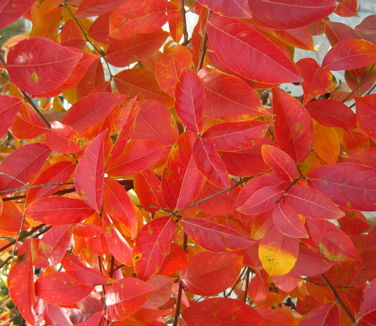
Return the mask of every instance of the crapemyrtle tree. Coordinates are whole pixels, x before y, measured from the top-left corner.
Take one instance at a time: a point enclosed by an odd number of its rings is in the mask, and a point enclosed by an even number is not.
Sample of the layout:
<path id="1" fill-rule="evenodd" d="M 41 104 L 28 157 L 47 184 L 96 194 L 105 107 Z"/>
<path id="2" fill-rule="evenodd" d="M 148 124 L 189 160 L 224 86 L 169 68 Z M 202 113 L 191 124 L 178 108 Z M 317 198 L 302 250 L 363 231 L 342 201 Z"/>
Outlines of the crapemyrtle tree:
<path id="1" fill-rule="evenodd" d="M 1 325 L 68 326 L 178 326 L 294 326 L 367 326 L 376 325 L 376 228 L 372 226 L 376 204 L 376 73 L 376 15 L 370 15 L 353 27 L 346 24 L 348 17 L 357 15 L 358 0 L 3 0 L 0 4 L 0 29 L 18 21 L 26 30 L 3 43 L 0 60 L 1 88 L 0 103 L 0 207 Z"/>

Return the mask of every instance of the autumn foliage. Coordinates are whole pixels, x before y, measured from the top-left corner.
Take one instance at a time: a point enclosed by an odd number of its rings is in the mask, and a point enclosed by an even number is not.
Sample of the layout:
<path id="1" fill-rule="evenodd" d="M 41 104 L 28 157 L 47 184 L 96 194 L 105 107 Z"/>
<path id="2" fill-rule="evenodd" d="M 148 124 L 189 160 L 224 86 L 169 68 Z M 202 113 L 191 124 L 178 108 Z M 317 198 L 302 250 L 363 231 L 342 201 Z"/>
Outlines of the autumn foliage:
<path id="1" fill-rule="evenodd" d="M 7 41 L 1 55 L 0 136 L 0 200 L 0 264 L 16 311 L 2 306 L 1 325 L 12 325 L 17 314 L 29 325 L 79 326 L 215 326 L 246 325 L 269 326 L 376 326 L 376 229 L 370 221 L 376 209 L 376 94 L 372 94 L 376 77 L 376 15 L 367 17 L 354 28 L 331 20 L 332 16 L 357 16 L 357 0 L 5 0 L 0 3 L 0 29 L 23 17 L 30 22 L 30 30 Z M 320 62 L 307 55 L 315 50 L 317 35 L 328 39 L 332 47 Z M 298 94 L 291 94 L 280 85 L 299 87 Z M 298 49 L 308 57 L 294 61 L 294 54 Z M 337 81 L 332 72 L 344 72 L 344 82 Z M 193 33 L 187 30 L 195 23 Z"/>

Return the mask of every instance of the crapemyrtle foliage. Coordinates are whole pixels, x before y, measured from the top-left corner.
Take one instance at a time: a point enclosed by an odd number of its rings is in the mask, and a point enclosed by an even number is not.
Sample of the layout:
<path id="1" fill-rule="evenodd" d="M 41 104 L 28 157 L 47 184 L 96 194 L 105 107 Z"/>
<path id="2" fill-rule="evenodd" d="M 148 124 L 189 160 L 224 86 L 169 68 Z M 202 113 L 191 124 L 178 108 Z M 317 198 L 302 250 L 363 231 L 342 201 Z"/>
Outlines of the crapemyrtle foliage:
<path id="1" fill-rule="evenodd" d="M 7 288 L 15 309 L 3 310 L 1 325 L 11 325 L 16 311 L 27 325 L 79 326 L 227 326 L 231 325 L 284 326 L 370 326 L 376 324 L 376 228 L 372 226 L 372 212 L 376 211 L 376 96 L 373 92 L 376 79 L 376 15 L 366 17 L 355 29 L 332 18 L 357 16 L 357 0 L 4 0 L 0 6 L 0 29 L 23 17 L 30 29 L 6 42 L 1 52 L 0 145 L 0 234 L 1 268 L 7 270 Z M 313 58 L 318 36 L 328 39 L 331 47 L 320 61 Z M 285 90 L 294 84 L 298 95 Z M 343 81 L 337 81 L 333 74 L 343 73 Z M 303 54 L 299 60 L 294 59 L 296 50 Z"/>

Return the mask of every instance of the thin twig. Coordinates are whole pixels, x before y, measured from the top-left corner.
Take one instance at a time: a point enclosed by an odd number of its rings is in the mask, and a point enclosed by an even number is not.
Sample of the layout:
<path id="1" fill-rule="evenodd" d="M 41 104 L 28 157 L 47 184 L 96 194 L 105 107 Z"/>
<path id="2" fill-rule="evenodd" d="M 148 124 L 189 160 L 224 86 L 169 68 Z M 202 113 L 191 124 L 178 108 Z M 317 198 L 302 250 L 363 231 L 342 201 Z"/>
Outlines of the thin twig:
<path id="1" fill-rule="evenodd" d="M 0 263 L 0 269 L 4 266 L 9 262 L 11 262 L 9 261 L 15 257 L 12 255 L 11 255 L 7 257 L 4 261 Z"/>
<path id="2" fill-rule="evenodd" d="M 248 290 L 250 279 L 251 268 L 249 267 L 248 266 L 246 270 L 245 281 L 245 288 L 243 298 L 243 302 L 246 302 L 248 294 Z"/>
<path id="3" fill-rule="evenodd" d="M 22 94 L 23 95 L 25 100 L 29 103 L 35 112 L 38 116 L 43 122 L 47 127 L 49 129 L 51 129 L 51 125 L 47 119 L 44 116 L 39 109 L 32 100 L 30 96 L 25 92 L 22 90 L 20 90 Z"/>
<path id="4" fill-rule="evenodd" d="M 18 238 L 18 241 L 22 240 L 33 234 L 35 232 L 39 230 L 45 226 L 45 224 L 42 224 L 35 227 L 34 227 L 29 231 L 23 235 Z M 15 244 L 17 242 L 16 239 L 9 242 L 9 243 L 5 245 L 0 248 L 0 252 L 1 252 Z"/>
<path id="5" fill-rule="evenodd" d="M 353 325 L 356 321 L 354 317 L 347 306 L 346 305 L 341 298 L 339 294 L 335 288 L 329 280 L 324 274 L 321 274 L 322 279 L 323 279 L 335 297 L 337 301 L 349 318 L 352 321 Z"/>
<path id="6" fill-rule="evenodd" d="M 224 293 L 224 297 L 229 297 L 232 293 L 238 284 L 242 279 L 247 270 L 247 268 L 244 268 L 241 273 L 237 280 L 231 289 L 229 293 L 225 294 Z"/>
<path id="7" fill-rule="evenodd" d="M 206 19 L 205 23 L 202 37 L 201 42 L 201 44 L 199 52 L 199 58 L 197 67 L 196 71 L 198 72 L 203 66 L 204 60 L 206 54 L 207 46 L 207 25 L 211 14 L 211 10 L 208 10 Z"/>
<path id="8" fill-rule="evenodd" d="M 60 183 L 40 184 L 34 185 L 26 185 L 22 187 L 17 188 L 13 188 L 9 189 L 1 190 L 0 193 L 13 192 L 19 191 L 32 188 L 37 188 L 53 186 L 67 185 L 71 185 L 74 183 L 70 182 L 62 182 Z"/>
<path id="9" fill-rule="evenodd" d="M 176 305 L 176 309 L 174 317 L 173 326 L 177 326 L 178 324 L 181 308 L 181 303 L 183 288 L 183 283 L 180 277 L 179 280 L 179 285 L 177 298 Z M 184 232 L 183 245 L 183 249 L 186 253 L 187 250 L 188 238 L 186 233 Z"/>
<path id="10" fill-rule="evenodd" d="M 299 176 L 295 178 L 283 192 L 281 196 L 276 202 L 277 203 L 279 203 L 287 193 L 301 178 L 301 176 Z"/>
<path id="11" fill-rule="evenodd" d="M 218 192 L 203 198 L 197 201 L 182 209 L 177 210 L 173 213 L 177 214 L 192 207 L 196 206 L 206 201 L 224 193 L 229 191 L 238 186 L 243 184 L 252 178 L 253 177 L 246 177 L 241 179 L 232 185 Z"/>
<path id="12" fill-rule="evenodd" d="M 183 45 L 187 45 L 189 43 L 189 39 L 188 35 L 187 26 L 186 14 L 185 7 L 185 0 L 181 0 L 181 12 L 183 23 L 183 34 L 184 36 Z"/>
<path id="13" fill-rule="evenodd" d="M 370 90 L 366 92 L 365 96 L 370 95 L 372 92 L 376 87 L 376 83 L 369 89 Z M 356 102 L 355 102 L 349 106 L 350 109 L 354 107 L 356 104 Z"/>
<path id="14" fill-rule="evenodd" d="M 106 316 L 107 307 L 106 304 L 106 294 L 105 285 L 102 284 L 102 288 L 101 299 L 104 306 L 104 311 Z M 98 255 L 98 258 L 99 270 L 102 275 L 103 273 L 101 259 L 100 255 L 99 257 Z"/>
<path id="15" fill-rule="evenodd" d="M 19 89 L 23 96 L 26 102 L 28 102 L 31 106 L 35 112 L 42 121 L 47 127 L 49 129 L 51 129 L 51 126 L 47 119 L 44 116 L 39 109 L 32 100 L 30 96 L 25 92 L 23 90 Z M 7 68 L 7 65 L 3 57 L 0 54 L 0 61 L 1 65 L 5 68 Z"/>
<path id="16" fill-rule="evenodd" d="M 350 99 L 355 93 L 356 92 L 360 89 L 361 85 L 362 87 L 367 78 L 370 74 L 375 66 L 375 64 L 373 64 L 369 70 L 362 78 L 354 90 L 351 91 L 342 102 L 343 103 Z"/>
<path id="17" fill-rule="evenodd" d="M 91 41 L 86 32 L 74 14 L 69 7 L 68 3 L 67 5 L 67 0 L 65 0 L 62 4 L 62 5 L 66 10 L 82 33 L 85 40 L 88 43 L 92 46 L 94 50 L 101 58 L 105 63 L 108 70 L 110 76 L 110 80 L 113 80 L 114 76 L 113 75 L 109 64 L 106 58 L 105 57 L 105 53 L 100 49 Z"/>
<path id="18" fill-rule="evenodd" d="M 26 183 L 19 179 L 9 174 L 4 172 L 0 172 L 0 175 L 4 175 L 10 178 L 11 179 L 16 181 L 24 185 L 26 185 Z M 10 190 L 3 190 L 5 191 L 1 191 L 3 192 L 7 192 Z"/>
<path id="19" fill-rule="evenodd" d="M 22 229 L 24 226 L 25 220 L 25 216 L 23 213 L 22 218 L 22 220 L 19 228 L 17 236 L 15 240 L 15 242 L 11 256 L 14 257 L 17 251 L 17 246 L 20 239 L 21 231 L 22 233 Z"/>

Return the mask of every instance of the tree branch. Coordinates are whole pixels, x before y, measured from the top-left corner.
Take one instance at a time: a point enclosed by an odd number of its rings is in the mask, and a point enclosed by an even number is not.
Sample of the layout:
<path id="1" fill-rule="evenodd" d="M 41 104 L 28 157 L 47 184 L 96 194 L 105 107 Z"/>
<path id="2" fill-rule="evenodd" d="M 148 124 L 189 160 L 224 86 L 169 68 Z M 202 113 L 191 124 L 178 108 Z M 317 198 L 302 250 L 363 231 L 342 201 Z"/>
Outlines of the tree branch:
<path id="1" fill-rule="evenodd" d="M 25 92 L 22 90 L 18 88 L 22 94 L 26 102 L 28 102 L 31 106 L 35 112 L 42 121 L 47 127 L 49 129 L 51 129 L 51 126 L 47 119 L 44 116 L 39 109 L 32 100 L 30 96 Z M 7 68 L 7 65 L 3 57 L 0 54 L 0 61 L 1 65 L 5 68 Z"/>
<path id="2" fill-rule="evenodd" d="M 324 274 L 321 274 L 322 279 L 323 279 L 335 297 L 337 301 L 342 308 L 354 325 L 356 321 L 349 309 L 341 298 L 339 294 L 333 285 L 329 280 Z"/>
<path id="3" fill-rule="evenodd" d="M 176 304 L 176 309 L 174 317 L 173 326 L 177 326 L 178 324 L 181 308 L 181 301 L 183 289 L 183 284 L 181 279 L 179 277 L 179 283 L 178 294 Z M 183 244 L 183 248 L 186 253 L 187 250 L 188 238 L 185 232 L 184 233 Z"/>
<path id="4" fill-rule="evenodd" d="M 196 72 L 198 72 L 202 67 L 204 62 L 205 54 L 206 56 L 207 44 L 207 25 L 211 14 L 211 10 L 208 10 L 207 15 L 205 22 L 203 33 L 201 41 L 201 45 L 199 53 L 199 58 L 197 67 Z"/>
<path id="5" fill-rule="evenodd" d="M 74 183 L 70 182 L 62 182 L 60 183 L 40 184 L 34 185 L 26 185 L 22 187 L 17 188 L 13 188 L 9 189 L 1 190 L 0 193 L 14 192 L 23 190 L 33 188 L 37 188 L 53 186 L 67 185 L 71 185 Z"/>
<path id="6" fill-rule="evenodd" d="M 62 4 L 62 6 L 66 9 L 68 13 L 82 33 L 85 40 L 88 43 L 92 46 L 94 50 L 101 58 L 105 63 L 108 70 L 110 76 L 110 80 L 114 79 L 110 66 L 106 58 L 105 57 L 105 53 L 100 49 L 91 41 L 86 32 L 74 14 L 69 7 L 68 3 L 67 5 L 67 0 L 65 0 Z"/>
<path id="7" fill-rule="evenodd" d="M 248 266 L 246 270 L 245 281 L 245 288 L 243 298 L 243 302 L 246 302 L 248 293 L 248 290 L 250 279 L 251 268 L 249 267 Z"/>
<path id="8" fill-rule="evenodd" d="M 188 35 L 187 26 L 186 14 L 185 7 L 185 0 L 180 0 L 181 4 L 181 13 L 183 21 L 183 32 L 184 38 L 183 45 L 187 45 L 189 43 L 189 39 Z"/>

